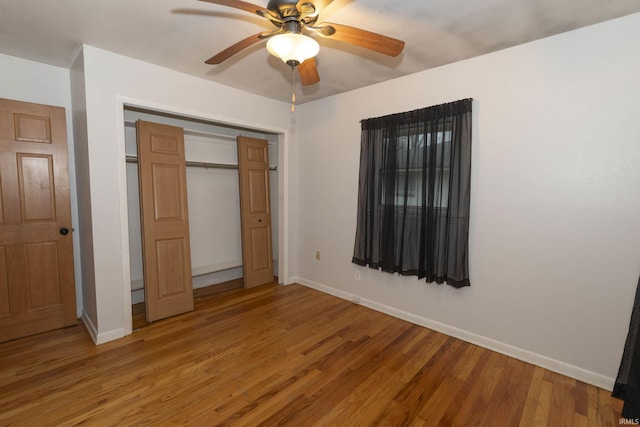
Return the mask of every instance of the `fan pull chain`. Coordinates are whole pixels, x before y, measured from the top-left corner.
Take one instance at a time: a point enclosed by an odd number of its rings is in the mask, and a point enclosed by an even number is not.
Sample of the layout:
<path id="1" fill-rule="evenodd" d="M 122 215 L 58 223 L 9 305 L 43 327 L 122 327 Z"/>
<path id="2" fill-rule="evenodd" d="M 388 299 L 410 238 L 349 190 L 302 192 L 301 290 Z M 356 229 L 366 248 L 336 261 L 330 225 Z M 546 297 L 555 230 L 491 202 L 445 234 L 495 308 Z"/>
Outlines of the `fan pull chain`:
<path id="1" fill-rule="evenodd" d="M 295 67 L 293 66 L 291 67 L 292 73 L 292 94 L 291 103 L 292 101 L 291 108 L 291 112 L 294 113 L 295 111 L 295 103 L 296 99 L 295 94 Z"/>

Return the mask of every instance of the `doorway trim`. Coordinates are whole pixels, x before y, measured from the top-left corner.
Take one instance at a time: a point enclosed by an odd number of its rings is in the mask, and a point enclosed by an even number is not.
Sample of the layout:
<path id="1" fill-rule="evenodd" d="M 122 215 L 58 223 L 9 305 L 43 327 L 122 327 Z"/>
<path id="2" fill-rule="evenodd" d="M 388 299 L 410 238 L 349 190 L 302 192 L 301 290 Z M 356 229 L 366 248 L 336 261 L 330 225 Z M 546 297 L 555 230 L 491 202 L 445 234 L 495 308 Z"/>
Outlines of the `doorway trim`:
<path id="1" fill-rule="evenodd" d="M 118 183 L 120 199 L 119 209 L 120 215 L 120 220 L 122 268 L 122 291 L 124 336 L 132 334 L 131 291 L 129 252 L 128 208 L 127 195 L 126 160 L 124 110 L 126 106 L 139 108 L 191 118 L 208 121 L 216 125 L 226 125 L 246 128 L 253 131 L 270 133 L 278 135 L 278 277 L 278 284 L 289 284 L 289 265 L 288 261 L 289 253 L 289 208 L 289 130 L 262 123 L 247 122 L 233 118 L 225 117 L 187 109 L 124 96 L 115 96 L 116 115 L 116 141 L 118 173 Z"/>

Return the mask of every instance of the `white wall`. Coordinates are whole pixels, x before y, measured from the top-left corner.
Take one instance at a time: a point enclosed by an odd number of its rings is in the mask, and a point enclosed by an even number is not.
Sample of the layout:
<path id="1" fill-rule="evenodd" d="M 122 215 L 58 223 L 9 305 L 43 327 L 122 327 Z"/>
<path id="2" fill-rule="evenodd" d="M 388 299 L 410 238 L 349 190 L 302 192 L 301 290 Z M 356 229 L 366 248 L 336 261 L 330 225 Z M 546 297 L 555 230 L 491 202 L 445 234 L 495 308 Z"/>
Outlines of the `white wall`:
<path id="1" fill-rule="evenodd" d="M 84 81 L 86 91 L 87 133 L 92 214 L 95 279 L 95 295 L 97 310 L 95 318 L 86 319 L 93 327 L 94 340 L 99 343 L 118 338 L 130 332 L 130 285 L 129 272 L 123 108 L 124 103 L 252 128 L 285 135 L 283 155 L 286 159 L 287 135 L 291 126 L 291 116 L 287 112 L 288 104 L 254 95 L 153 65 L 85 45 L 83 49 Z M 286 163 L 280 162 L 279 173 L 287 175 Z M 278 197 L 285 197 L 286 189 Z"/>
<path id="2" fill-rule="evenodd" d="M 360 297 L 362 303 L 605 387 L 611 387 L 619 365 L 640 267 L 640 88 L 640 13 L 627 17 L 303 105 L 297 107 L 298 137 L 295 166 L 292 234 L 296 236 L 292 270 L 301 282 L 346 298 Z M 458 290 L 356 266 L 351 263 L 355 231 L 360 137 L 360 120 L 470 97 L 474 98 L 474 111 L 470 247 L 470 287 Z M 356 269 L 361 270 L 361 282 L 353 280 Z M 315 250 L 321 251 L 321 261 L 314 260 Z"/>
<path id="3" fill-rule="evenodd" d="M 76 285 L 76 301 L 78 316 L 80 316 L 82 307 L 81 263 L 79 257 L 79 238 L 78 215 L 76 191 L 76 171 L 75 167 L 70 86 L 70 71 L 65 69 L 6 55 L 0 53 L 0 70 L 2 70 L 2 78 L 0 82 L 0 97 L 3 98 L 35 103 L 64 107 L 66 115 L 67 138 L 69 161 L 70 195 L 72 219 L 72 225 L 75 230 L 73 234 L 74 258 L 74 274 Z"/>

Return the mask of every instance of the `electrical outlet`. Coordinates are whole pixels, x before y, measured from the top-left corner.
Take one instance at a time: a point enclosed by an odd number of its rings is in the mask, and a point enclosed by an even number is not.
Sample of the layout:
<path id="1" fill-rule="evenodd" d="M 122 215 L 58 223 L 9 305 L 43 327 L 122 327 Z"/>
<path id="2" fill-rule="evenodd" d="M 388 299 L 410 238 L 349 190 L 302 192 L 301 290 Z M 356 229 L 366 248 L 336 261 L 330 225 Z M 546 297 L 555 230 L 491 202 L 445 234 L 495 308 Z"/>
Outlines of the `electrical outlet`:
<path id="1" fill-rule="evenodd" d="M 358 270 L 354 270 L 354 280 L 356 281 L 360 281 L 361 279 L 361 272 Z"/>
<path id="2" fill-rule="evenodd" d="M 320 260 L 320 255 L 321 257 L 320 251 L 316 251 L 315 254 L 315 258 L 316 260 Z"/>

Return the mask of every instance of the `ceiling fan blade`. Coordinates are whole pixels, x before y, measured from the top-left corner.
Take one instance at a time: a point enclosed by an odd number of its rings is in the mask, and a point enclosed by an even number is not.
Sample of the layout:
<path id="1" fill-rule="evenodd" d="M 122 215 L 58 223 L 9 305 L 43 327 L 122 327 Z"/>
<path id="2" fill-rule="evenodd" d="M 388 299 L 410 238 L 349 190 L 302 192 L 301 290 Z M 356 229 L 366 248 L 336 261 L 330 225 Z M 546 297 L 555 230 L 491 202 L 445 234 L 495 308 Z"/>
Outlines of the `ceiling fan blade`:
<path id="1" fill-rule="evenodd" d="M 333 0 L 314 0 L 316 1 L 311 1 L 315 7 L 318 12 L 320 12 L 326 8 Z M 303 0 L 301 0 L 301 2 L 306 2 Z"/>
<path id="2" fill-rule="evenodd" d="M 264 39 L 263 37 L 264 33 L 260 32 L 244 39 L 238 42 L 222 51 L 205 61 L 205 63 L 213 65 L 214 64 L 219 64 L 248 47 Z"/>
<path id="3" fill-rule="evenodd" d="M 230 7 L 239 9 L 244 10 L 253 14 L 254 13 L 260 16 L 270 20 L 276 25 L 283 22 L 279 15 L 273 11 L 250 3 L 239 0 L 199 0 L 201 1 Z"/>
<path id="4" fill-rule="evenodd" d="M 319 82 L 320 78 L 318 72 L 316 63 L 314 58 L 310 58 L 305 61 L 297 66 L 301 81 L 304 86 L 312 85 Z"/>
<path id="5" fill-rule="evenodd" d="M 383 54 L 395 57 L 401 53 L 404 47 L 405 42 L 397 39 L 360 29 L 344 25 L 331 23 L 323 23 L 316 27 L 306 27 L 315 31 L 322 36 L 327 37 L 354 45 L 372 50 Z M 332 28 L 335 32 L 331 32 Z"/>
<path id="6" fill-rule="evenodd" d="M 247 12 L 259 14 L 258 11 L 266 10 L 265 8 L 246 2 L 239 0 L 200 0 L 200 1 L 212 3 L 243 10 L 247 11 Z"/>

